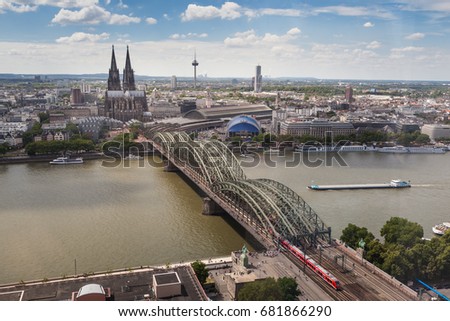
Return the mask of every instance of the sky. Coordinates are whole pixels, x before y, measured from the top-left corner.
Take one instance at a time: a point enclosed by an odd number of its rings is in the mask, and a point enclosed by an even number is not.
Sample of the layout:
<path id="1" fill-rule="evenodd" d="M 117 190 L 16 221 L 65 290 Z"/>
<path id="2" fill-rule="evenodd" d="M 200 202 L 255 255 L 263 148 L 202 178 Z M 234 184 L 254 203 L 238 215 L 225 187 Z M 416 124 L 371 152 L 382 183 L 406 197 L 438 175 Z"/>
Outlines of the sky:
<path id="1" fill-rule="evenodd" d="M 198 63 L 197 73 L 211 77 L 237 77 L 252 78 L 256 65 L 261 65 L 263 77 L 312 77 L 324 79 L 450 80 L 450 0 L 373 0 L 369 1 L 343 0 L 307 0 L 303 1 L 271 0 L 201 1 L 167 0 L 0 0 L 0 73 L 61 74 L 107 73 L 110 66 L 112 45 L 114 45 L 119 71 L 124 68 L 127 45 L 129 47 L 132 66 L 136 75 L 189 77 L 193 74 L 192 62 L 195 52 Z"/>

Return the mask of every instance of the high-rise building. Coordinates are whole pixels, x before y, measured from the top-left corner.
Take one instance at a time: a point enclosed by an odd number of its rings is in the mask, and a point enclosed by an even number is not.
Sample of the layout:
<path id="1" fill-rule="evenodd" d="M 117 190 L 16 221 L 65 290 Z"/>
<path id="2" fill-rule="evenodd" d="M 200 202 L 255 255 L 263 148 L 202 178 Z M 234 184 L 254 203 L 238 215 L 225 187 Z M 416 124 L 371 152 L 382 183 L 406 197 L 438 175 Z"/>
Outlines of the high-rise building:
<path id="1" fill-rule="evenodd" d="M 80 86 L 81 91 L 84 95 L 86 93 L 90 93 L 91 89 L 91 86 L 87 83 L 86 82 L 82 82 Z"/>
<path id="2" fill-rule="evenodd" d="M 353 100 L 353 90 L 351 86 L 347 86 L 345 90 L 345 100 L 349 103 L 351 103 Z"/>
<path id="3" fill-rule="evenodd" d="M 172 90 L 176 90 L 177 88 L 177 78 L 174 74 L 171 79 L 171 88 Z"/>
<path id="4" fill-rule="evenodd" d="M 81 90 L 78 88 L 72 88 L 71 91 L 70 97 L 70 101 L 71 105 L 81 105 L 83 102 L 83 96 Z"/>
<path id="5" fill-rule="evenodd" d="M 192 63 L 192 65 L 194 68 L 194 88 L 196 88 L 196 84 L 197 78 L 196 73 L 196 69 L 199 64 L 197 60 L 196 59 L 196 53 L 194 53 L 194 59 Z"/>
<path id="6" fill-rule="evenodd" d="M 259 65 L 256 66 L 256 71 L 255 76 L 253 79 L 254 92 L 261 92 L 262 88 L 262 83 L 261 66 Z"/>
<path id="7" fill-rule="evenodd" d="M 121 85 L 119 73 L 116 63 L 114 48 L 113 45 L 112 50 L 111 66 L 109 70 L 108 85 L 108 89 L 105 95 L 105 106 L 104 111 L 100 115 L 120 120 L 124 122 L 128 121 L 132 119 L 141 120 L 144 112 L 148 110 L 146 95 L 145 90 L 136 90 L 134 75 L 134 70 L 132 69 L 128 45 L 127 50 L 126 59 L 123 77 L 123 90 Z"/>

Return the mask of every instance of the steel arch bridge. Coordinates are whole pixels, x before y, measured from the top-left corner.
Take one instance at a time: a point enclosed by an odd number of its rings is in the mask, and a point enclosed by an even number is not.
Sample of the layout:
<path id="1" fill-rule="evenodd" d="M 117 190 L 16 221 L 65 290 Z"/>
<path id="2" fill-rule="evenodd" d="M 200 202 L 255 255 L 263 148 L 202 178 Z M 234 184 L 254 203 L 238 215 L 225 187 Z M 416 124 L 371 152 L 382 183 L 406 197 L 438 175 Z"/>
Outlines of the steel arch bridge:
<path id="1" fill-rule="evenodd" d="M 218 197 L 230 208 L 238 214 L 240 218 L 266 238 L 274 240 L 281 238 L 303 246 L 315 246 L 320 239 L 331 243 L 331 228 L 327 227 L 314 210 L 294 191 L 282 183 L 268 179 L 247 179 L 237 159 L 224 143 L 217 141 L 193 141 L 185 132 L 158 132 L 153 137 L 153 142 L 160 147 L 160 152 L 179 168 L 183 168 L 196 177 L 197 183 L 203 185 L 204 189 Z"/>

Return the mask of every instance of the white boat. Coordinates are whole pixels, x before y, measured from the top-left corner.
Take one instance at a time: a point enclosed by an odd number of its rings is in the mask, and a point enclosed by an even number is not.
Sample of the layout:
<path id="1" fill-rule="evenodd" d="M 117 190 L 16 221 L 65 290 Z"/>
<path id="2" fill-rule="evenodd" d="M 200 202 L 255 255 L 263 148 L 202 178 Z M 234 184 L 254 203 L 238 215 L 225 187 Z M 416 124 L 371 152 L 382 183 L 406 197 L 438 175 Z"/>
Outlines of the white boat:
<path id="1" fill-rule="evenodd" d="M 123 159 L 128 160 L 138 160 L 143 159 L 143 157 L 138 155 L 130 154 Z"/>
<path id="2" fill-rule="evenodd" d="M 444 235 L 446 231 L 450 229 L 450 222 L 445 222 L 434 226 L 432 229 L 433 233 L 437 234 L 438 235 Z"/>
<path id="3" fill-rule="evenodd" d="M 373 147 L 365 145 L 353 145 L 331 146 L 313 146 L 305 145 L 303 146 L 299 146 L 295 148 L 296 153 L 297 152 L 363 152 L 374 151 L 377 150 Z"/>
<path id="4" fill-rule="evenodd" d="M 398 145 L 399 146 L 385 147 L 379 148 L 378 147 L 377 152 L 384 153 L 408 153 L 408 149 L 406 147 Z"/>
<path id="5" fill-rule="evenodd" d="M 269 149 L 264 151 L 264 153 L 271 154 L 278 154 L 280 153 L 280 149 L 278 148 L 271 148 Z"/>
<path id="6" fill-rule="evenodd" d="M 399 145 L 396 146 L 390 147 L 385 147 L 379 148 L 378 147 L 377 152 L 386 153 L 401 153 L 422 154 L 442 154 L 446 153 L 447 149 L 445 148 L 433 147 L 435 146 L 427 147 L 406 147 Z"/>
<path id="7" fill-rule="evenodd" d="M 83 158 L 80 157 L 76 158 L 63 157 L 59 157 L 49 162 L 50 164 L 55 165 L 59 165 L 76 164 L 83 164 Z"/>

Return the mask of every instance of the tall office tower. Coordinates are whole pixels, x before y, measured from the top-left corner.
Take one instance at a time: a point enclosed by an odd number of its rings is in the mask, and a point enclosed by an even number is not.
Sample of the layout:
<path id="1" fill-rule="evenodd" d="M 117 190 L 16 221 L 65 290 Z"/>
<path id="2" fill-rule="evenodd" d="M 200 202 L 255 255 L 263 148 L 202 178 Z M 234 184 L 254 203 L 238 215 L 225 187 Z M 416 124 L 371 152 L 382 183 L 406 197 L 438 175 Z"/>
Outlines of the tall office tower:
<path id="1" fill-rule="evenodd" d="M 83 103 L 83 97 L 81 89 L 77 88 L 72 88 L 71 91 L 70 97 L 70 101 L 71 105 L 79 105 Z"/>
<path id="2" fill-rule="evenodd" d="M 258 65 L 256 67 L 256 73 L 254 79 L 254 92 L 261 92 L 262 88 L 262 82 L 261 67 L 262 66 Z"/>
<path id="3" fill-rule="evenodd" d="M 112 51 L 111 66 L 109 70 L 108 86 L 108 90 L 121 90 L 121 84 L 120 80 L 119 71 L 117 68 L 115 55 L 114 48 L 114 44 L 112 47 Z"/>
<path id="4" fill-rule="evenodd" d="M 194 61 L 193 59 L 192 65 L 194 68 L 194 88 L 196 88 L 196 69 L 199 64 L 197 60 L 196 59 L 196 53 L 194 53 Z"/>
<path id="5" fill-rule="evenodd" d="M 128 46 L 127 45 L 127 50 L 125 67 L 123 75 L 123 90 L 126 91 L 132 91 L 136 90 L 134 75 L 134 71 L 131 67 L 131 65 Z"/>
<path id="6" fill-rule="evenodd" d="M 171 88 L 172 90 L 176 90 L 177 88 L 177 78 L 174 74 L 171 79 Z"/>
<path id="7" fill-rule="evenodd" d="M 345 100 L 349 103 L 351 103 L 353 100 L 353 90 L 351 86 L 347 86 L 345 90 Z"/>
<path id="8" fill-rule="evenodd" d="M 88 83 L 82 82 L 80 86 L 81 92 L 84 93 L 90 93 L 91 89 L 90 85 Z"/>

